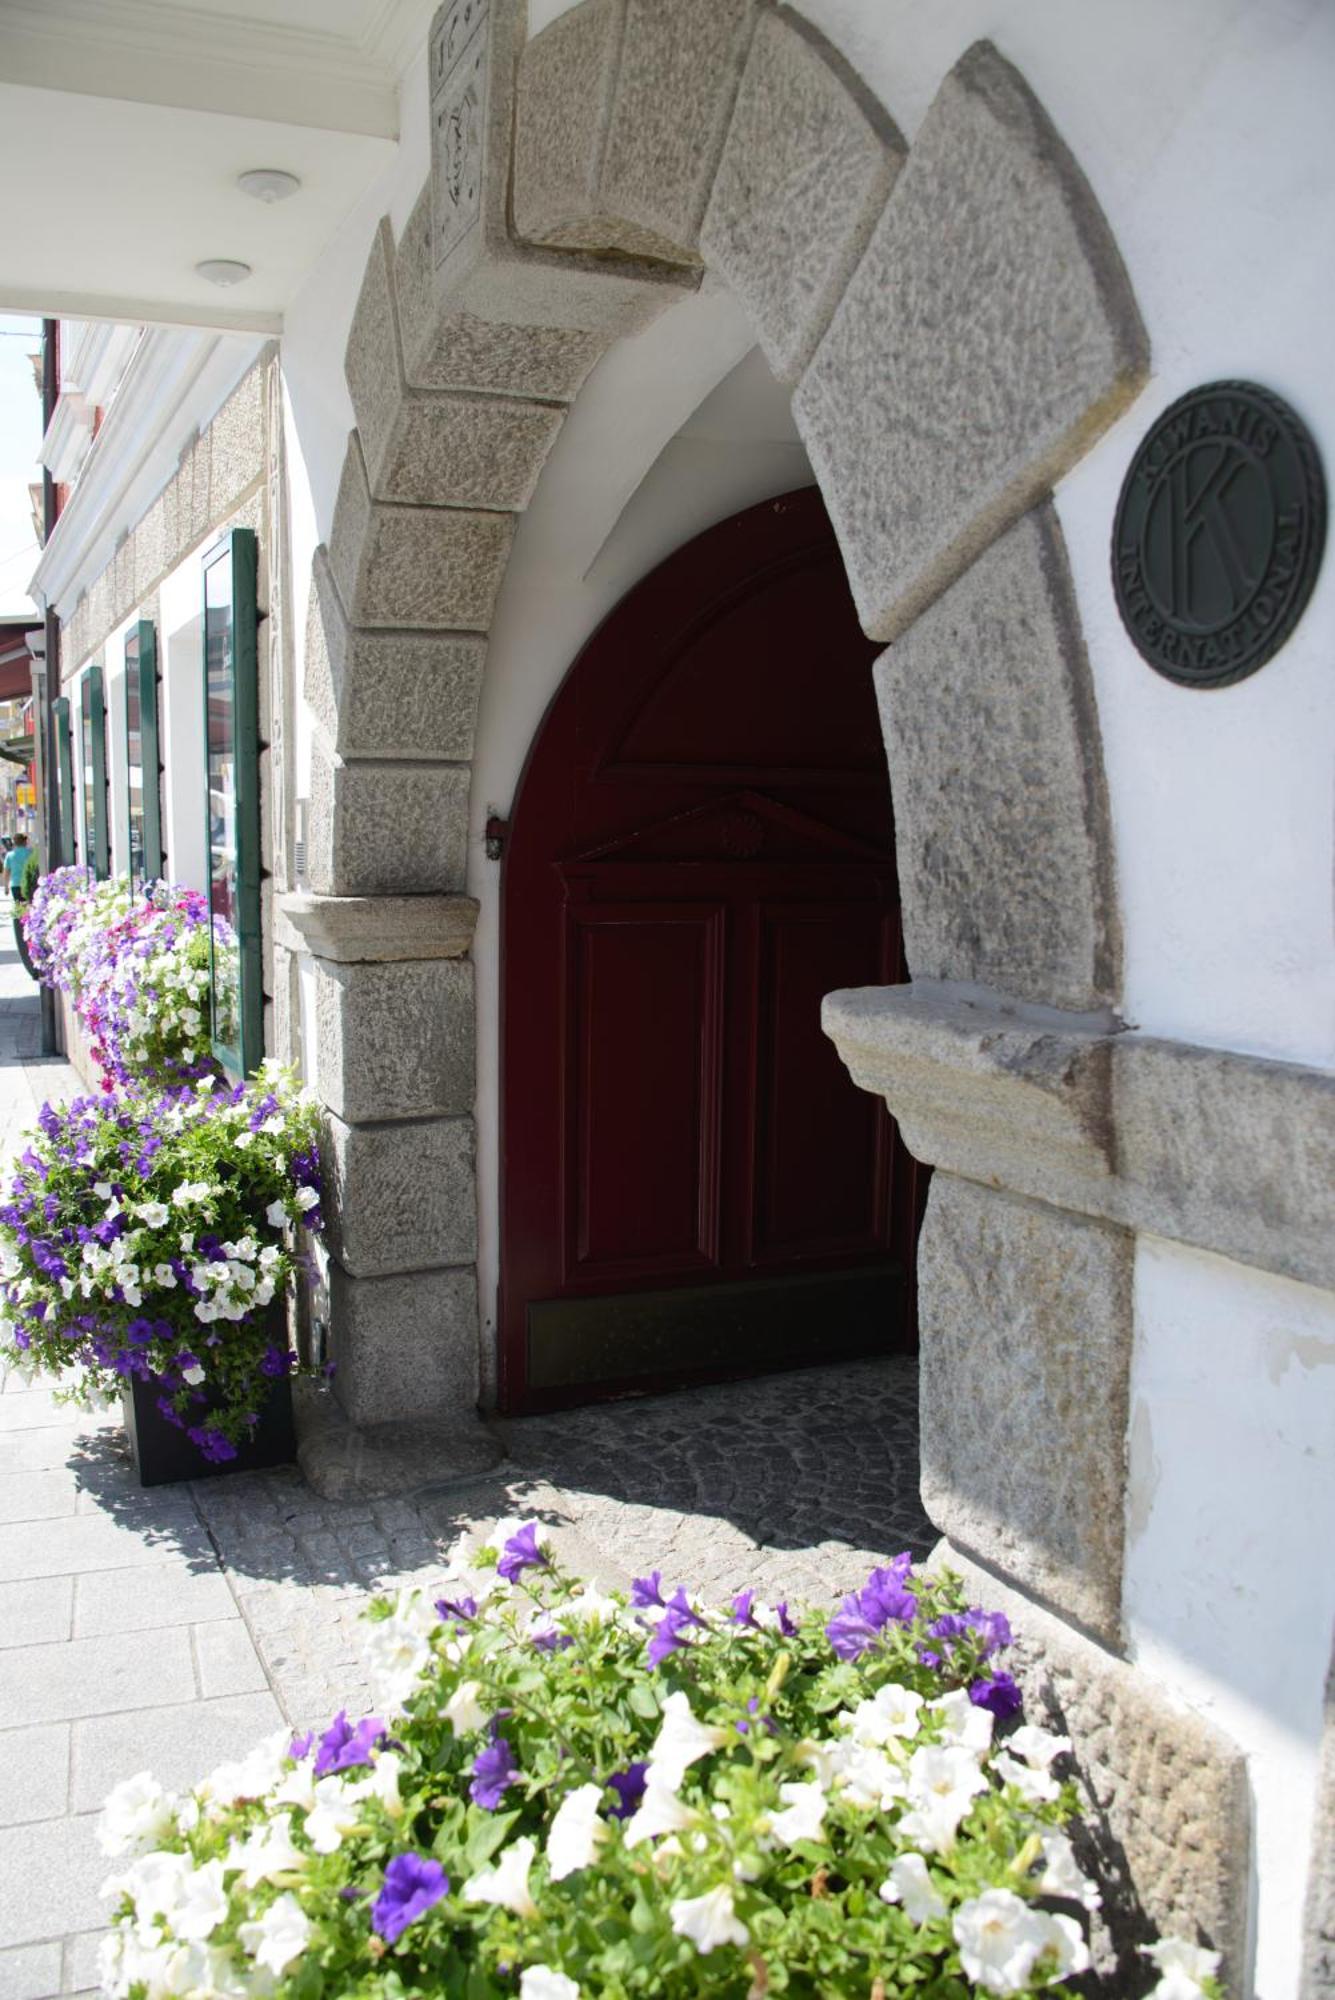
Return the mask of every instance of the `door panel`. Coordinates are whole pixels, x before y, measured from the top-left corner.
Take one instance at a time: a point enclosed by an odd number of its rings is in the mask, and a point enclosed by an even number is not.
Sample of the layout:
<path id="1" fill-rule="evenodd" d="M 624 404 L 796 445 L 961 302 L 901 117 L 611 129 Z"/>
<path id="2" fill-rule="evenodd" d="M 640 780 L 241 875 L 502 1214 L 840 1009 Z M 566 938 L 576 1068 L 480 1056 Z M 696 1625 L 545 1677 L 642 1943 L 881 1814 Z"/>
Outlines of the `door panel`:
<path id="1" fill-rule="evenodd" d="M 820 1028 L 820 1002 L 829 990 L 901 978 L 892 815 L 870 670 L 878 649 L 861 635 L 820 496 L 809 490 L 750 510 L 701 535 L 638 585 L 582 650 L 539 730 L 513 809 L 502 883 L 501 1393 L 512 1411 L 913 1344 L 911 1267 L 923 1182 L 879 1100 L 855 1088 Z"/>
<path id="2" fill-rule="evenodd" d="M 567 910 L 572 1095 L 564 1118 L 577 1150 L 568 1184 L 576 1198 L 566 1237 L 573 1249 L 567 1276 L 584 1281 L 615 1277 L 618 1282 L 710 1267 L 717 1263 L 723 941 L 723 908 L 649 904 L 586 906 Z"/>

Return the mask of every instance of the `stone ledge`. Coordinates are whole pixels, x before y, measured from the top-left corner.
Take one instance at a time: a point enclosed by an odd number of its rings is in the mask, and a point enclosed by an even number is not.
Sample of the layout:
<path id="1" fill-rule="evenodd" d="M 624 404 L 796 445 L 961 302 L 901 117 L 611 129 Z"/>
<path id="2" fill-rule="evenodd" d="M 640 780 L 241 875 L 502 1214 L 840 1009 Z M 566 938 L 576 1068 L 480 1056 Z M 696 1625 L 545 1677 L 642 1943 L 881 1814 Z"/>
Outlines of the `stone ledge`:
<path id="1" fill-rule="evenodd" d="M 297 891 L 280 896 L 276 905 L 276 940 L 288 950 L 309 952 L 312 956 L 339 963 L 368 963 L 465 957 L 471 947 L 479 906 L 475 899 L 461 895 L 370 896 L 332 897 Z"/>
<path id="2" fill-rule="evenodd" d="M 1004 998 L 918 980 L 907 987 L 850 989 L 826 997 L 822 1019 L 856 1083 L 884 1097 L 915 1157 L 965 1177 L 1203 1249 L 1311 1284 L 1335 1290 L 1335 1072 L 1115 1030 L 1114 1023 L 1009 1003 Z"/>
<path id="3" fill-rule="evenodd" d="M 942 1541 L 928 1561 L 931 1568 L 947 1566 L 964 1578 L 971 1600 L 1007 1614 L 1018 1640 L 1007 1661 L 1026 1693 L 1027 1718 L 1071 1735 L 1088 1844 L 1085 1859 L 1097 1866 L 1104 1883 L 1104 1910 L 1093 1940 L 1098 1970 L 1115 1976 L 1110 1991 L 1141 1992 L 1146 1978 L 1136 1948 L 1157 1931 L 1172 1931 L 1222 1951 L 1225 1992 L 1244 1993 L 1250 1862 L 1250 1805 L 1244 1754 L 1223 1733 L 1181 1705 L 1144 1673 L 1079 1634 Z"/>

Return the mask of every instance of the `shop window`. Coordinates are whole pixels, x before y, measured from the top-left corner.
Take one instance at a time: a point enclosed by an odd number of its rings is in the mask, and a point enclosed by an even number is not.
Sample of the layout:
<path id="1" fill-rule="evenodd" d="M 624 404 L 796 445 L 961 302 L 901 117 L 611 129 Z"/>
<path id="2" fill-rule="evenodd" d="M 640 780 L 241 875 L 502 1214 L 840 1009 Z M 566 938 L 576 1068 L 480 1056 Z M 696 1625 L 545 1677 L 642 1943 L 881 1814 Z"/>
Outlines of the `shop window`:
<path id="1" fill-rule="evenodd" d="M 100 880 L 106 878 L 110 871 L 108 838 L 105 703 L 103 673 L 100 665 L 91 665 L 82 677 L 80 705 L 81 721 L 83 812 L 83 858 Z"/>
<path id="2" fill-rule="evenodd" d="M 211 1029 L 215 1056 L 233 1073 L 245 1076 L 257 1066 L 263 1054 L 262 947 L 261 943 L 257 621 L 257 543 L 252 530 L 235 528 L 204 557 L 204 644 L 208 894 L 214 919 L 211 967 Z"/>
<path id="3" fill-rule="evenodd" d="M 125 682 L 128 842 L 128 868 L 132 892 L 163 875 L 158 710 L 158 678 L 156 632 L 153 622 L 141 620 L 125 640 Z"/>
<path id="4" fill-rule="evenodd" d="M 56 743 L 59 825 L 57 847 L 60 860 L 67 865 L 76 859 L 76 848 L 71 717 L 69 700 L 61 696 L 52 703 Z"/>

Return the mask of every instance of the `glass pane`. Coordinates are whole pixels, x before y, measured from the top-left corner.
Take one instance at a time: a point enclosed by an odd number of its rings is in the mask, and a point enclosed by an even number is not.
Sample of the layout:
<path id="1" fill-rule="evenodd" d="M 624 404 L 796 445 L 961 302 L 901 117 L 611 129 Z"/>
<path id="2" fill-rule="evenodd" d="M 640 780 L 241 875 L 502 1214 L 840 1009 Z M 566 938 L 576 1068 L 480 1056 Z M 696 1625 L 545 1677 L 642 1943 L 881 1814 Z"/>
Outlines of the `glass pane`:
<path id="1" fill-rule="evenodd" d="M 236 818 L 236 721 L 232 664 L 233 635 L 232 566 L 230 551 L 209 565 L 205 571 L 207 714 L 208 859 L 210 904 L 214 917 L 213 1002 L 213 1038 L 225 1048 L 240 1049 L 240 955 L 237 934 L 239 870 Z"/>
<path id="2" fill-rule="evenodd" d="M 86 678 L 82 685 L 80 710 L 81 716 L 84 858 L 85 866 L 95 866 L 94 835 L 95 822 L 93 752 L 94 735 L 91 708 L 91 683 Z"/>
<path id="3" fill-rule="evenodd" d="M 125 649 L 125 680 L 127 727 L 127 777 L 129 836 L 129 870 L 132 887 L 146 878 L 142 735 L 139 670 L 139 642 L 137 632 L 127 639 Z"/>

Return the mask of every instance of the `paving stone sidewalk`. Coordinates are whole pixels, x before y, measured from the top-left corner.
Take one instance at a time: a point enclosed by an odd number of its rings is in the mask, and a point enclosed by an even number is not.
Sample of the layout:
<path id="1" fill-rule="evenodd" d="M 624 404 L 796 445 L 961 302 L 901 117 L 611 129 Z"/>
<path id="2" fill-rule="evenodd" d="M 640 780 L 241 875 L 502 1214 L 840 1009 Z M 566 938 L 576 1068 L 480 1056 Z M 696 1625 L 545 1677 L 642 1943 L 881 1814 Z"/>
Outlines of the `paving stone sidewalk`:
<path id="1" fill-rule="evenodd" d="M 36 2000 L 93 1989 L 106 1863 L 95 1843 L 96 1813 L 112 1784 L 147 1767 L 169 1786 L 186 1787 L 281 1723 L 304 1728 L 368 1703 L 359 1614 L 373 1592 L 438 1581 L 443 1555 L 461 1528 L 505 1511 L 541 1513 L 569 1565 L 610 1587 L 653 1565 L 708 1596 L 752 1584 L 766 1596 L 828 1597 L 858 1581 L 873 1561 L 907 1546 L 922 1555 L 934 1538 L 917 1502 L 916 1366 L 879 1360 L 494 1425 L 508 1456 L 487 1478 L 408 1501 L 357 1504 L 320 1501 L 295 1470 L 235 1476 L 145 1491 L 135 1485 L 119 1421 L 75 1416 L 13 1380 L 0 1387 L 0 2000 Z M 0 943 L 0 1170 L 45 1097 L 62 1098 L 80 1086 L 67 1066 L 39 1059 L 37 999 L 10 946 Z"/>

